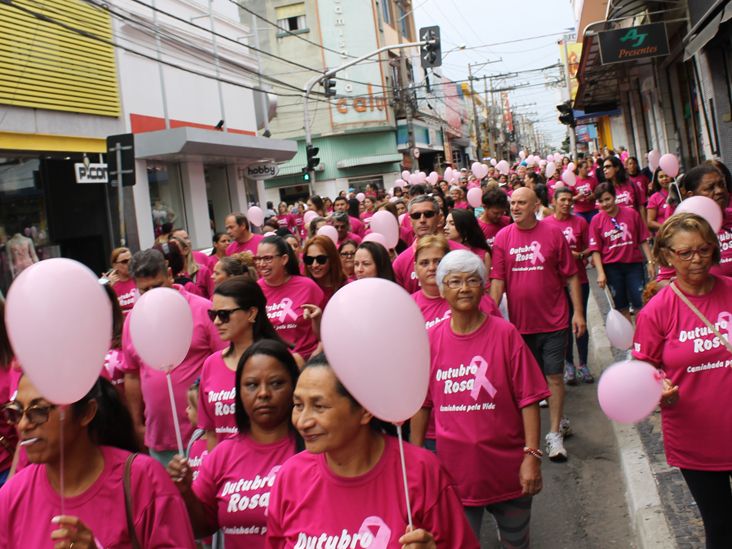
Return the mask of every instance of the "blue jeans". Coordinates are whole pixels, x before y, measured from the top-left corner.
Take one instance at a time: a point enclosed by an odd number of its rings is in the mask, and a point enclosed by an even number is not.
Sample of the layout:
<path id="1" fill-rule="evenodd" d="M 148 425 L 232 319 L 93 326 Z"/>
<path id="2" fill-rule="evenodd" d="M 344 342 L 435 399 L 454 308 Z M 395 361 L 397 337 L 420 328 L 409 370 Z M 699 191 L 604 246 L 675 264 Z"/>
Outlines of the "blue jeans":
<path id="1" fill-rule="evenodd" d="M 607 283 L 611 290 L 615 304 L 615 308 L 620 311 L 628 309 L 631 303 L 636 312 L 640 310 L 643 306 L 642 295 L 646 280 L 643 263 L 611 263 L 603 265 L 607 280 Z"/>
<path id="2" fill-rule="evenodd" d="M 7 481 L 10 470 L 10 468 L 7 469 L 3 471 L 0 471 L 0 489 Z"/>
<path id="3" fill-rule="evenodd" d="M 593 217 L 599 213 L 598 210 L 593 210 L 589 212 L 575 212 L 577 216 L 578 215 L 586 220 L 588 224 L 589 224 Z"/>
<path id="4" fill-rule="evenodd" d="M 575 365 L 573 358 L 573 352 L 574 335 L 572 330 L 571 321 L 574 311 L 573 305 L 570 297 L 569 290 L 565 289 L 567 295 L 569 307 L 569 326 L 568 343 L 565 355 L 565 360 L 571 364 Z M 589 330 L 586 330 L 582 336 L 576 339 L 579 358 L 579 365 L 587 365 L 588 355 Z M 583 312 L 586 321 L 587 318 L 587 310 L 590 291 L 589 282 L 581 284 Z"/>

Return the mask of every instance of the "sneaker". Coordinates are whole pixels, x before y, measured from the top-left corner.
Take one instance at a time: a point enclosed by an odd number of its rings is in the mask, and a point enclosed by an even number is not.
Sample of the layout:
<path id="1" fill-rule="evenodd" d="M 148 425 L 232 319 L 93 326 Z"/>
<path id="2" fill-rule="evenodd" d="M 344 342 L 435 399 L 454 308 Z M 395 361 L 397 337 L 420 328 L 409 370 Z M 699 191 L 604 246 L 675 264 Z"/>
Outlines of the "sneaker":
<path id="1" fill-rule="evenodd" d="M 589 384 L 594 383 L 594 377 L 591 373 L 586 364 L 581 364 L 578 370 L 579 377 L 583 383 Z"/>
<path id="2" fill-rule="evenodd" d="M 542 408 L 547 408 L 548 406 L 548 401 L 545 399 L 544 399 L 539 402 L 539 406 Z"/>
<path id="3" fill-rule="evenodd" d="M 560 435 L 565 439 L 573 434 L 570 423 L 569 419 L 563 416 L 560 421 L 559 430 Z"/>
<path id="4" fill-rule="evenodd" d="M 561 434 L 557 432 L 551 432 L 547 434 L 545 439 L 546 443 L 546 452 L 550 460 L 556 462 L 563 462 L 567 460 L 567 453 L 563 443 L 563 439 Z"/>
<path id="5" fill-rule="evenodd" d="M 574 365 L 568 362 L 565 362 L 564 379 L 565 384 L 573 386 L 577 384 L 577 380 L 576 369 Z"/>

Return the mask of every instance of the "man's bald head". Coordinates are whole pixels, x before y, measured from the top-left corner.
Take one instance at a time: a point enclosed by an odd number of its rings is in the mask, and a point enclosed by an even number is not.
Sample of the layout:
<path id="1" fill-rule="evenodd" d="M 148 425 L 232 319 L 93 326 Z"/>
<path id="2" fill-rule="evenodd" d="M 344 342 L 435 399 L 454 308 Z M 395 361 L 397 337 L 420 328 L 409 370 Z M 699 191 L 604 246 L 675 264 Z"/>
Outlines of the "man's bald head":
<path id="1" fill-rule="evenodd" d="M 529 229 L 534 227 L 537 223 L 536 214 L 539 205 L 539 201 L 537 195 L 532 189 L 526 187 L 522 187 L 515 190 L 510 197 L 510 202 L 511 214 L 517 226 L 522 229 Z"/>

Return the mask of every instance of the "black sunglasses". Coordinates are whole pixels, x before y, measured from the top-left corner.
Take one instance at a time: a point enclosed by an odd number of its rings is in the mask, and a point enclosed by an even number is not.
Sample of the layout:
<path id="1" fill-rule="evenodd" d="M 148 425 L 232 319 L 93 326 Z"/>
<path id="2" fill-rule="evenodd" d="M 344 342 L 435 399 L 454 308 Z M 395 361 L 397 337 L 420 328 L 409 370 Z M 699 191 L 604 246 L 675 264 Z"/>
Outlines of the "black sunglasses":
<path id="1" fill-rule="evenodd" d="M 231 309 L 223 309 L 217 310 L 211 309 L 207 311 L 209 318 L 213 323 L 217 317 L 221 323 L 228 323 L 230 320 L 231 314 L 236 311 L 243 310 L 242 308 L 235 308 Z"/>
<path id="2" fill-rule="evenodd" d="M 316 262 L 320 265 L 325 265 L 328 260 L 328 255 L 321 255 L 313 256 L 305 255 L 303 258 L 303 262 L 307 265 L 311 265 Z"/>
<path id="3" fill-rule="evenodd" d="M 409 215 L 412 220 L 418 220 L 422 217 L 425 217 L 426 219 L 430 219 L 436 216 L 436 212 L 433 210 L 427 210 L 429 211 L 410 213 Z"/>
<path id="4" fill-rule="evenodd" d="M 2 408 L 2 412 L 4 419 L 9 425 L 18 425 L 24 415 L 27 417 L 28 421 L 35 425 L 41 425 L 48 421 L 51 410 L 55 409 L 56 405 L 32 405 L 24 409 L 17 404 L 12 402 L 7 404 Z"/>

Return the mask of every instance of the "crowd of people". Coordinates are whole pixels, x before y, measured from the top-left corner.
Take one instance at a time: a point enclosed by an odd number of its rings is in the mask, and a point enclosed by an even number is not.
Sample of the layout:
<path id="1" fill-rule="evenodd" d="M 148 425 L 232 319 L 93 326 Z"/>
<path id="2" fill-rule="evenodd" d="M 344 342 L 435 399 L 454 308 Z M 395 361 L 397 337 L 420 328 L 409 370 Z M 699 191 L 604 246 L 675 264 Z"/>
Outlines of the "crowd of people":
<path id="1" fill-rule="evenodd" d="M 253 227 L 244 213 L 233 212 L 225 219 L 225 232 L 213 235 L 211 252 L 195 251 L 186 230 L 174 227 L 147 250 L 115 249 L 103 279 L 114 313 L 114 335 L 99 380 L 83 399 L 69 407 L 54 405 L 38 392 L 15 358 L 0 313 L 0 396 L 5 420 L 0 428 L 0 547 L 190 547 L 223 543 L 228 547 L 443 547 L 478 548 L 484 512 L 493 515 L 503 547 L 529 547 L 532 498 L 542 490 L 542 458 L 561 464 L 569 458 L 564 441 L 573 431 L 565 412 L 565 385 L 593 383 L 598 365 L 588 365 L 588 269 L 593 269 L 599 286 L 610 290 L 616 308 L 637 326 L 632 356 L 656 366 L 665 376 L 661 409 L 668 464 L 680 468 L 704 519 L 708 548 L 731 547 L 732 413 L 721 397 L 730 386 L 732 311 L 732 220 L 730 172 L 719 161 L 699 165 L 676 179 L 607 150 L 607 154 L 559 162 L 555 173 L 519 159 L 506 174 L 491 166 L 483 180 L 463 169 L 455 180 L 383 189 L 368 185 L 361 196 L 351 189 L 331 199 L 312 195 L 306 203 L 270 205 L 263 227 Z M 379 420 L 358 402 L 336 376 L 320 338 L 320 320 L 330 298 L 345 285 L 370 276 L 385 279 L 409 292 L 423 315 L 431 352 L 430 383 L 423 407 L 409 422 L 409 442 L 405 447 L 409 504 L 407 509 L 394 426 Z M 130 337 L 129 314 L 140 294 L 160 287 L 173 288 L 187 300 L 195 327 L 187 356 L 170 374 L 186 452 L 179 454 L 164 373 L 144 364 Z M 701 216 L 673 211 L 688 196 L 709 196 L 720 208 L 725 221 L 717 234 Z M 372 218 L 384 210 L 399 227 L 399 241 L 391 250 L 369 237 Z M 548 406 L 549 427 L 542 445 L 540 406 Z M 354 353 L 367 353 L 379 341 L 353 341 Z M 481 204 L 472 206 L 465 200 L 472 188 L 480 188 Z M 318 231 L 332 224 L 337 239 Z"/>

